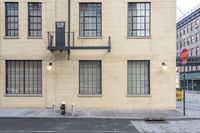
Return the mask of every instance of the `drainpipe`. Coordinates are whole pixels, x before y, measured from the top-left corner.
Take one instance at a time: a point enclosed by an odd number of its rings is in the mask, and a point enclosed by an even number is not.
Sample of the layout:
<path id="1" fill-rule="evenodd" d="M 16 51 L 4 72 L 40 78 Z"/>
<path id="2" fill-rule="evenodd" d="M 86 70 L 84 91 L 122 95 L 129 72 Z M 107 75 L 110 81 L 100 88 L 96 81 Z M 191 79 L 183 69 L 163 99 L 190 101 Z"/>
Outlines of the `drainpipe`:
<path id="1" fill-rule="evenodd" d="M 70 19 L 71 13 L 70 14 L 71 8 L 71 0 L 68 0 L 68 60 L 70 60 L 70 36 L 71 28 L 70 30 L 71 24 L 71 17 Z"/>

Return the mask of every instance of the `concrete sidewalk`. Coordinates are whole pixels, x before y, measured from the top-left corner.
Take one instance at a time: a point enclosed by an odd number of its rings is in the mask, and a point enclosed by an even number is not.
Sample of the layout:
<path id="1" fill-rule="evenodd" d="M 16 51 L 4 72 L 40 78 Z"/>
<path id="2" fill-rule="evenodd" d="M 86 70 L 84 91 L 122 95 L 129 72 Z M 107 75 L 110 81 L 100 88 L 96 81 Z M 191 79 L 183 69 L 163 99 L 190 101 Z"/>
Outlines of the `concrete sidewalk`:
<path id="1" fill-rule="evenodd" d="M 165 111 L 151 110 L 149 111 L 141 110 L 142 111 L 136 110 L 96 110 L 92 109 L 76 110 L 74 116 L 71 115 L 70 109 L 67 110 L 67 114 L 64 116 L 63 117 L 60 113 L 60 110 L 56 110 L 54 114 L 53 111 L 53 109 L 0 109 L 0 118 L 101 118 L 120 119 L 129 119 L 142 120 L 146 118 L 163 119 L 169 119 L 173 120 L 184 119 L 200 119 L 200 116 L 189 116 L 191 115 L 185 116 L 183 117 L 182 113 L 174 110 L 175 111 Z"/>
<path id="2" fill-rule="evenodd" d="M 53 110 L 54 109 L 0 109 L 0 117 L 3 118 L 108 118 L 129 119 L 142 120 L 146 118 L 159 118 L 180 120 L 185 119 L 200 119 L 200 95 L 199 93 L 189 92 L 186 91 L 186 116 L 183 116 L 183 102 L 178 100 L 176 104 L 178 109 L 170 111 L 164 110 L 166 111 L 158 110 L 106 110 L 82 109 L 82 110 L 76 107 L 75 108 L 75 116 L 71 116 L 71 108 L 67 107 L 67 113 L 64 117 L 60 114 L 60 110 L 56 110 L 54 115 Z"/>

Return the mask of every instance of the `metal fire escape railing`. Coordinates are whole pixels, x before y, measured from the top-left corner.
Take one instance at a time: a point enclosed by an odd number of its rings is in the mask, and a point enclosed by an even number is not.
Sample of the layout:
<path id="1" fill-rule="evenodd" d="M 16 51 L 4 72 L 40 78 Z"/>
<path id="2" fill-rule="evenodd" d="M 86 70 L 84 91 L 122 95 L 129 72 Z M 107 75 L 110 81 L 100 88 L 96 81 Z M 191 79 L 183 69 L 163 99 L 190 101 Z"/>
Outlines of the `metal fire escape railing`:
<path id="1" fill-rule="evenodd" d="M 56 45 L 56 39 L 55 41 L 56 37 L 56 33 L 54 32 L 48 32 L 48 49 L 52 52 L 57 50 L 61 51 L 70 50 L 102 50 L 100 49 L 104 50 L 104 49 L 108 50 L 109 53 L 111 50 L 111 38 L 109 35 L 108 39 L 107 46 L 104 44 L 99 44 L 97 47 L 96 44 L 93 46 L 86 44 L 88 45 L 79 45 L 75 44 L 75 34 L 76 33 L 72 32 L 70 34 L 70 38 L 71 36 L 70 43 L 68 37 L 66 37 L 67 39 L 65 40 L 69 43 L 64 45 Z M 69 34 L 70 33 L 66 32 L 65 35 L 68 36 Z"/>
<path id="2" fill-rule="evenodd" d="M 108 50 L 108 52 L 111 52 L 111 38 L 109 35 L 108 39 L 108 43 L 106 46 L 105 44 L 103 45 L 101 44 L 97 46 L 97 44 L 93 45 L 83 45 L 75 44 L 75 33 L 73 32 L 71 32 L 71 0 L 68 0 L 68 32 L 63 33 L 65 37 L 63 37 L 68 39 L 64 39 L 64 44 L 62 41 L 62 44 L 57 42 L 60 42 L 57 40 L 56 33 L 59 33 L 57 32 L 48 32 L 48 48 L 51 52 L 55 51 L 59 51 L 58 50 L 62 52 L 63 50 L 68 52 L 68 59 L 70 59 L 70 51 L 73 50 Z M 59 36 L 58 37 L 59 39 Z"/>

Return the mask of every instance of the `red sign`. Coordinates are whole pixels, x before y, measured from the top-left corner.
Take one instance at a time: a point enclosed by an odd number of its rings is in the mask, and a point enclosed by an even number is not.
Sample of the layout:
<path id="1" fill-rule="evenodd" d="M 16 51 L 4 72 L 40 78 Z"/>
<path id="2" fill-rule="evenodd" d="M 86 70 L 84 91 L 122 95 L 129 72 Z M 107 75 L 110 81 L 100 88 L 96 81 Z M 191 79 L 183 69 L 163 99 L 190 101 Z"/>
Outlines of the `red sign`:
<path id="1" fill-rule="evenodd" d="M 187 63 L 188 55 L 188 50 L 185 48 L 184 48 L 181 53 L 181 56 L 182 64 L 186 64 Z"/>

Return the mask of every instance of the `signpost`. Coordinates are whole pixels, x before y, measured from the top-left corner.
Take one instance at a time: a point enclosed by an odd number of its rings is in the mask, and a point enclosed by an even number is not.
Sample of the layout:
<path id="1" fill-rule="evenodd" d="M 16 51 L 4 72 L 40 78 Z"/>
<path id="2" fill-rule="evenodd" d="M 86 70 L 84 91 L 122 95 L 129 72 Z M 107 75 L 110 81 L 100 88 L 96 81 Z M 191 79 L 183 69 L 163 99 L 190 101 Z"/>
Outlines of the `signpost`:
<path id="1" fill-rule="evenodd" d="M 184 83 L 184 89 L 183 87 L 184 93 L 183 106 L 183 113 L 185 117 L 185 88 L 186 90 L 185 86 L 186 88 L 185 75 L 185 67 L 187 63 L 188 55 L 188 50 L 185 48 L 184 48 L 181 53 L 182 66 L 183 64 L 184 66 L 184 81 L 183 79 Z"/>

